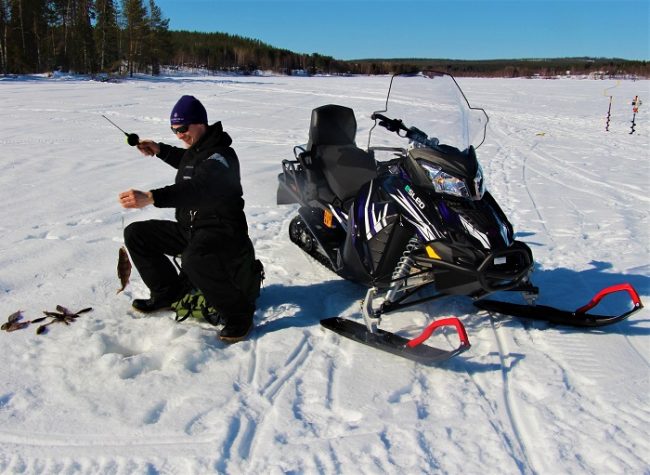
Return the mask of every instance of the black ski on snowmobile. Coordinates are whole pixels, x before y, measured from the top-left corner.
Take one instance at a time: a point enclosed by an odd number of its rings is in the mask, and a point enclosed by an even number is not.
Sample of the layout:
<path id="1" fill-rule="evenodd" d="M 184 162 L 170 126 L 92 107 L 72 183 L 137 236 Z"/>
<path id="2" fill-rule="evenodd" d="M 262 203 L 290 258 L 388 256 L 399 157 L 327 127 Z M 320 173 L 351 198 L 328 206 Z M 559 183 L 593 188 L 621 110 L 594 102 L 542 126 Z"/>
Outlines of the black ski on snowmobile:
<path id="1" fill-rule="evenodd" d="M 341 335 L 363 344 L 374 347 L 417 362 L 427 364 L 436 364 L 447 360 L 469 349 L 471 345 L 464 327 L 456 317 L 449 317 L 434 321 L 417 337 L 410 339 L 379 329 L 371 333 L 363 324 L 347 319 L 335 317 L 320 321 L 322 326 Z M 460 340 L 457 348 L 449 350 L 441 349 L 422 344 L 433 334 L 434 330 L 444 326 L 455 327 Z"/>
<path id="2" fill-rule="evenodd" d="M 493 300 L 479 300 L 473 304 L 479 308 L 488 311 L 529 319 L 545 321 L 554 324 L 567 326 L 593 328 L 604 326 L 623 321 L 644 307 L 637 292 L 629 282 L 608 287 L 600 291 L 585 305 L 573 311 L 568 311 L 545 305 L 525 305 Z M 632 308 L 618 315 L 599 315 L 586 312 L 597 306 L 604 297 L 620 291 L 628 292 L 632 302 Z"/>

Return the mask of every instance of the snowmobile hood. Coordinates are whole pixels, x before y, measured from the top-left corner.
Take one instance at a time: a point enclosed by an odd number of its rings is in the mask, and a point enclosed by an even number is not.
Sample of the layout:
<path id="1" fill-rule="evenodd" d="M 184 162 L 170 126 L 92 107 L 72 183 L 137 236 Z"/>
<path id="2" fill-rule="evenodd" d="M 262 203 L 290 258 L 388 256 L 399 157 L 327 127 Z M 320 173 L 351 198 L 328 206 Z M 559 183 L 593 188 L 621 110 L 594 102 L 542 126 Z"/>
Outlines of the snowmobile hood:
<path id="1" fill-rule="evenodd" d="M 415 161 L 424 160 L 430 163 L 439 165 L 446 171 L 459 178 L 471 180 L 476 176 L 479 166 L 474 147 L 471 147 L 465 151 L 461 152 L 457 148 L 445 145 L 440 145 L 435 148 L 414 148 L 408 152 Z"/>

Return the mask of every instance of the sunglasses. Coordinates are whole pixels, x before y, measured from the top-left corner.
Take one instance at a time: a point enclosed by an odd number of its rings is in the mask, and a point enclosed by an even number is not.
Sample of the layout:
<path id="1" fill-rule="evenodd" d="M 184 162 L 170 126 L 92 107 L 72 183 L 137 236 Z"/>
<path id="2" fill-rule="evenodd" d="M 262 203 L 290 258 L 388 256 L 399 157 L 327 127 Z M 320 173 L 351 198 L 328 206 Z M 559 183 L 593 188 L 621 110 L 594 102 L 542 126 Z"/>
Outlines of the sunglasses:
<path id="1" fill-rule="evenodd" d="M 180 134 L 185 133 L 188 131 L 189 127 L 189 125 L 185 124 L 187 125 L 183 125 L 177 128 L 171 127 L 172 132 L 176 135 Z"/>

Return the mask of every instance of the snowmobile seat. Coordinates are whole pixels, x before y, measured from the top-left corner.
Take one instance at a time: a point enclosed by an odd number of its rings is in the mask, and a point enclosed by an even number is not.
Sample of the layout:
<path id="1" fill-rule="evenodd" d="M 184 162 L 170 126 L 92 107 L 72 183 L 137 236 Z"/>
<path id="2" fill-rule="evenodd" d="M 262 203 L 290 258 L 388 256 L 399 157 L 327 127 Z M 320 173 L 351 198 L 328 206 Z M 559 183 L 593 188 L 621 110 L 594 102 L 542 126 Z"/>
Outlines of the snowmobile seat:
<path id="1" fill-rule="evenodd" d="M 357 125 L 353 110 L 343 106 L 330 104 L 316 108 L 312 112 L 307 150 L 311 159 L 311 163 L 309 181 L 315 182 L 319 188 L 318 196 L 325 201 L 332 202 L 332 194 L 342 202 L 354 196 L 361 186 L 377 176 L 377 165 L 373 155 L 356 146 L 355 140 Z"/>

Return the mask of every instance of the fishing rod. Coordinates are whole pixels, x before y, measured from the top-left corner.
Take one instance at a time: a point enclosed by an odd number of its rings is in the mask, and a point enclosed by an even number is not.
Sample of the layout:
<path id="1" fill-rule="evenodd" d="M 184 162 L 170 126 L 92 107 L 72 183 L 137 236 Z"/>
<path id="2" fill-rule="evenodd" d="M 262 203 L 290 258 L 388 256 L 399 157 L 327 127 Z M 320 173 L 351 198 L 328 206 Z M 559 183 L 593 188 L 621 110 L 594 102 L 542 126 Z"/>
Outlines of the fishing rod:
<path id="1" fill-rule="evenodd" d="M 116 124 L 112 121 L 102 114 L 102 117 L 123 133 L 124 133 L 127 138 L 127 143 L 131 146 L 135 146 L 139 144 L 140 143 L 138 135 L 133 133 L 128 133 L 126 132 Z"/>

